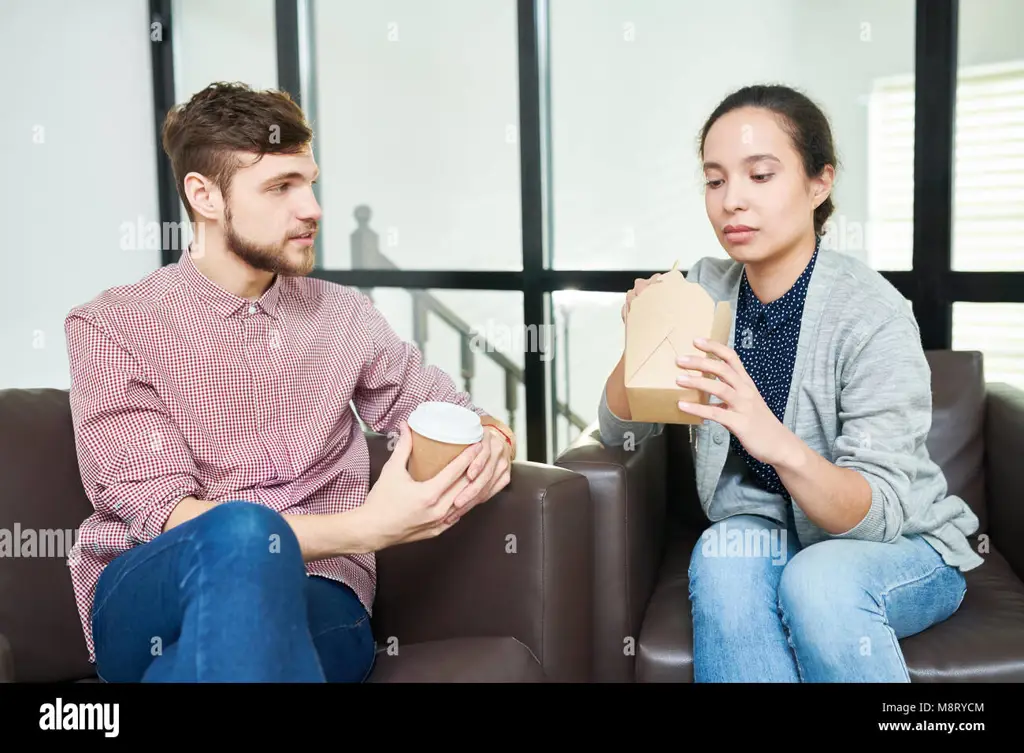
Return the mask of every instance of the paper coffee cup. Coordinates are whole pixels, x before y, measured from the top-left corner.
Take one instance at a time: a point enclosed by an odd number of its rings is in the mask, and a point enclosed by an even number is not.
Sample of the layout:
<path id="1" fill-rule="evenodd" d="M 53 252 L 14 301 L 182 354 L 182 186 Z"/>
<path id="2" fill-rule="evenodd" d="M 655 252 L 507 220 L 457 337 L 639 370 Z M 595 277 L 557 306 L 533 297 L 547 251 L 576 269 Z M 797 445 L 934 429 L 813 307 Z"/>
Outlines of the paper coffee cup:
<path id="1" fill-rule="evenodd" d="M 442 402 L 427 402 L 418 406 L 409 417 L 408 424 L 412 434 L 412 446 L 408 467 L 409 474 L 415 481 L 424 481 L 434 477 L 467 447 L 480 441 L 483 437 L 484 430 L 478 413 L 458 405 Z"/>

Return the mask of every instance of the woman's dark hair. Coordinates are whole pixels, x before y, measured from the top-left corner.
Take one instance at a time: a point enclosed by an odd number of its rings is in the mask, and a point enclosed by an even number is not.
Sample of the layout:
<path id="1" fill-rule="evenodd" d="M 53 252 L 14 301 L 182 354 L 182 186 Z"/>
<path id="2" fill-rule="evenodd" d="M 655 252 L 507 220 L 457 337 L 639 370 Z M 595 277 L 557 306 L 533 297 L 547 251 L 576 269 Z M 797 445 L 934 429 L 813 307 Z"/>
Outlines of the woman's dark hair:
<path id="1" fill-rule="evenodd" d="M 705 140 L 710 129 L 719 118 L 733 110 L 744 107 L 754 107 L 767 110 L 778 116 L 784 129 L 790 137 L 795 148 L 801 157 L 805 173 L 809 177 L 818 177 L 827 164 L 838 169 L 838 162 L 829 122 L 825 114 L 809 97 L 798 91 L 782 85 L 755 85 L 742 88 L 727 96 L 712 113 L 701 130 L 699 144 L 699 154 L 703 161 Z M 825 223 L 835 210 L 831 193 L 814 212 L 815 235 L 823 235 Z"/>

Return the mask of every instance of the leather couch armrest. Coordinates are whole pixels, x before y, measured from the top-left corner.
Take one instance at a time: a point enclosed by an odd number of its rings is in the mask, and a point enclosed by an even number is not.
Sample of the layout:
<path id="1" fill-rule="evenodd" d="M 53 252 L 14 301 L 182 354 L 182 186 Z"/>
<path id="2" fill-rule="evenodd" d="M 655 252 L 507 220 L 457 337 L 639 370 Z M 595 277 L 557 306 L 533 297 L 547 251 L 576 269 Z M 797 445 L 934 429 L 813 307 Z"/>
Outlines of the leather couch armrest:
<path id="1" fill-rule="evenodd" d="M 8 639 L 0 632 L 0 682 L 10 683 L 15 681 L 14 670 L 13 653 Z"/>
<path id="2" fill-rule="evenodd" d="M 595 549 L 594 582 L 600 586 L 595 590 L 594 670 L 596 682 L 634 682 L 635 659 L 642 622 L 654 585 L 664 550 L 666 523 L 666 433 L 655 436 L 629 449 L 607 446 L 601 442 L 599 428 L 596 421 L 558 456 L 555 465 L 580 473 L 588 479 L 594 512 Z"/>
<path id="3" fill-rule="evenodd" d="M 1018 577 L 1024 580 L 1024 503 L 1021 499 L 1021 491 L 1024 487 L 1024 464 L 1021 459 L 1024 446 L 1024 390 L 1004 383 L 988 383 L 987 388 L 985 426 L 985 451 L 986 497 L 988 516 L 988 531 L 993 544 L 1008 562 Z"/>
<path id="4" fill-rule="evenodd" d="M 587 479 L 566 469 L 527 461 L 515 461 L 508 487 L 464 516 L 460 522 L 436 538 L 393 547 L 377 553 L 378 588 L 373 617 L 375 635 L 381 650 L 408 643 L 467 637 L 510 636 L 525 644 L 540 662 L 550 682 L 589 682 L 592 650 L 593 546 L 591 504 Z M 375 481 L 388 455 L 385 439 L 370 435 L 371 479 Z"/>

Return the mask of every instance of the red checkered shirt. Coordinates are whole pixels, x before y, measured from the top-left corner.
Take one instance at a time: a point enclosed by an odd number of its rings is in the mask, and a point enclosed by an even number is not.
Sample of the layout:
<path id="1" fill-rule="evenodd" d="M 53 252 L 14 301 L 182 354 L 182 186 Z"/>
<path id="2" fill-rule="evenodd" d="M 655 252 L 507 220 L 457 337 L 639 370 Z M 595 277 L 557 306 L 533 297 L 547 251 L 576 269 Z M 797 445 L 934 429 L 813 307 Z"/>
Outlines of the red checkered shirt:
<path id="1" fill-rule="evenodd" d="M 279 277 L 256 302 L 229 293 L 201 274 L 187 252 L 178 263 L 166 265 L 135 284 L 112 288 L 68 313 L 65 323 L 71 370 L 70 401 L 80 469 L 85 491 L 96 511 L 83 522 L 69 563 L 90 662 L 96 662 L 91 625 L 91 607 L 96 584 L 105 565 L 120 554 L 159 535 L 175 504 L 187 495 L 213 501 L 244 499 L 288 514 L 326 514 L 349 510 L 362 504 L 369 488 L 369 455 L 365 436 L 349 401 L 370 430 L 391 433 L 424 400 L 455 402 L 484 415 L 442 370 L 423 364 L 419 350 L 400 339 L 366 296 L 353 289 L 317 279 Z M 307 571 L 349 584 L 370 612 L 375 594 L 375 556 L 365 554 L 308 562 Z"/>

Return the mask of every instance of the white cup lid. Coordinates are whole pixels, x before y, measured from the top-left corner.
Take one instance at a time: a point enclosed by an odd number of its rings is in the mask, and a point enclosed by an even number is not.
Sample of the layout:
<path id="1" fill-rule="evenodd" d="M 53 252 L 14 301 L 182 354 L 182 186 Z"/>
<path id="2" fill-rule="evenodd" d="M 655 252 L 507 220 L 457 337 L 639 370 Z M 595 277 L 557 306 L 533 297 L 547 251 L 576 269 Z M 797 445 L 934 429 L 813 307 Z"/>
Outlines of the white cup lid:
<path id="1" fill-rule="evenodd" d="M 440 442 L 455 444 L 474 444 L 483 438 L 483 427 L 478 414 L 471 410 L 455 404 L 443 402 L 425 402 L 418 406 L 409 417 L 408 422 L 409 427 L 421 436 Z"/>

